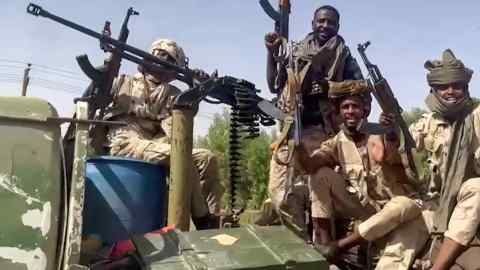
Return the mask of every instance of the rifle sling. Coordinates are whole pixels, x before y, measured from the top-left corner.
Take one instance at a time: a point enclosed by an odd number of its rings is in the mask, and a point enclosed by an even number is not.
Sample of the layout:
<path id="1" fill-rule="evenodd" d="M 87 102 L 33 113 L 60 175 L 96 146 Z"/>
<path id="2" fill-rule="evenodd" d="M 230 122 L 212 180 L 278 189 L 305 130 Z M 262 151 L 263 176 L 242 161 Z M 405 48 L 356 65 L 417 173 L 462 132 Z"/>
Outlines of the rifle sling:
<path id="1" fill-rule="evenodd" d="M 287 166 L 292 161 L 295 145 L 294 140 L 290 139 L 289 140 L 289 136 L 294 127 L 295 122 L 293 117 L 291 116 L 287 116 L 284 121 L 282 131 L 279 138 L 273 143 L 271 147 L 272 149 L 272 153 L 276 162 L 281 165 Z M 281 146 L 282 146 L 286 143 L 288 147 L 288 155 L 287 160 L 283 161 L 278 157 L 278 152 Z"/>

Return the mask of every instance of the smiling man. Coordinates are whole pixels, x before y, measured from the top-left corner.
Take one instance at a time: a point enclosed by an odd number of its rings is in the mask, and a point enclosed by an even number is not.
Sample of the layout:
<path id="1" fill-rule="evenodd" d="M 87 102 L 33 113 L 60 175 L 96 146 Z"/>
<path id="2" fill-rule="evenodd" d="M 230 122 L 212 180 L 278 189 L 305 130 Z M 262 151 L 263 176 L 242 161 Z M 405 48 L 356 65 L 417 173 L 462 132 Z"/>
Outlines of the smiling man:
<path id="1" fill-rule="evenodd" d="M 428 206 L 435 211 L 433 217 L 425 220 L 429 230 L 440 245 L 438 255 L 434 256 L 434 270 L 455 269 L 477 269 L 480 264 L 478 261 L 480 237 L 480 126 L 480 107 L 471 99 L 468 85 L 474 72 L 466 67 L 460 60 L 456 58 L 451 50 L 447 49 L 443 54 L 442 60 L 426 61 L 425 67 L 429 72 L 426 77 L 431 90 L 425 101 L 431 113 L 425 115 L 409 129 L 416 140 L 418 150 L 426 150 L 428 157 L 427 162 L 431 176 L 428 188 Z"/>
<path id="2" fill-rule="evenodd" d="M 320 202 L 323 207 L 318 213 L 322 219 L 345 218 L 352 218 L 360 222 L 353 233 L 344 238 L 321 245 L 316 245 L 318 250 L 331 259 L 339 252 L 345 251 L 363 242 L 369 241 L 375 243 L 379 249 L 383 249 L 376 269 L 402 269 L 407 270 L 413 261 L 418 250 L 422 248 L 427 238 L 426 229 L 419 233 L 418 224 L 422 222 L 420 204 L 406 196 L 411 193 L 398 149 L 400 143 L 397 131 L 393 130 L 383 136 L 366 134 L 359 130 L 360 123 L 366 120 L 370 106 L 369 87 L 365 81 L 330 82 L 329 96 L 342 120 L 341 130 L 338 134 L 322 143 L 311 155 L 301 146 L 296 156 L 305 171 L 313 176 L 311 183 L 314 201 Z M 325 166 L 332 168 L 338 167 L 342 178 L 335 181 L 324 176 L 319 169 Z M 393 115 L 381 113 L 380 124 L 389 129 L 394 122 Z M 412 237 L 412 232 L 419 234 Z"/>
<path id="3" fill-rule="evenodd" d="M 288 59 L 287 65 L 277 65 L 274 57 L 280 48 L 282 41 L 276 33 L 268 33 L 265 37 L 265 43 L 268 52 L 267 65 L 267 81 L 271 91 L 279 95 L 278 105 L 286 114 L 294 115 L 297 94 L 300 93 L 302 102 L 301 123 L 301 141 L 311 150 L 317 148 L 322 141 L 334 135 L 338 130 L 337 118 L 332 105 L 328 99 L 328 81 L 342 81 L 348 79 L 354 80 L 363 78 L 359 66 L 351 54 L 343 39 L 338 33 L 340 26 L 340 14 L 333 6 L 320 6 L 314 13 L 312 23 L 312 31 L 301 41 L 292 46 Z M 311 209 L 313 229 L 313 240 L 317 243 L 327 242 L 330 238 L 328 234 L 330 221 L 319 218 L 317 213 L 323 207 L 311 201 L 312 197 L 312 187 L 307 183 L 315 181 L 311 176 L 300 173 L 296 167 L 292 174 L 289 160 L 292 150 L 288 148 L 287 138 L 280 136 L 280 140 L 275 145 L 270 167 L 269 193 L 273 203 L 278 212 L 287 212 L 292 217 L 294 223 L 305 231 L 305 210 Z M 339 177 L 333 170 L 325 168 L 322 174 L 334 179 Z M 284 122 L 282 134 L 292 134 Z"/>

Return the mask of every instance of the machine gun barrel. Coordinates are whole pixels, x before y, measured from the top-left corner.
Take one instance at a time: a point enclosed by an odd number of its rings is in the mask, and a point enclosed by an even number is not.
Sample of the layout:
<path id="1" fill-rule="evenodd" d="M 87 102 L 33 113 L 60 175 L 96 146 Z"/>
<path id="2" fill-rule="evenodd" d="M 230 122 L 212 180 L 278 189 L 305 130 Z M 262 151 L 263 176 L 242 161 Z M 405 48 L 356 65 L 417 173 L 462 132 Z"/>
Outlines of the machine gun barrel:
<path id="1" fill-rule="evenodd" d="M 160 59 L 147 52 L 105 35 L 78 24 L 55 15 L 49 12 L 37 5 L 30 3 L 27 8 L 27 12 L 33 15 L 48 18 L 68 27 L 76 30 L 101 41 L 100 42 L 114 47 L 108 50 L 120 49 L 119 55 L 128 60 L 143 66 L 153 72 L 158 71 L 163 71 L 168 70 L 173 71 L 178 74 L 177 79 L 189 85 L 193 85 L 195 77 L 193 72 L 194 71 L 186 67 L 182 67 Z"/>

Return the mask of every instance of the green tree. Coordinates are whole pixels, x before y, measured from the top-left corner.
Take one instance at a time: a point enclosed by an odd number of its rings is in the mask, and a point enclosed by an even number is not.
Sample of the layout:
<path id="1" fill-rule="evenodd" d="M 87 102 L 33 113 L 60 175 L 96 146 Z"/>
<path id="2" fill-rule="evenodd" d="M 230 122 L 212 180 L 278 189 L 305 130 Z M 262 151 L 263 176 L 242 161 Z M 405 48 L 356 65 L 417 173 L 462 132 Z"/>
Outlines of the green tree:
<path id="1" fill-rule="evenodd" d="M 242 181 L 239 187 L 240 199 L 248 208 L 259 208 L 267 196 L 268 177 L 271 152 L 269 147 L 273 138 L 264 131 L 261 131 L 259 136 L 253 139 L 247 139 L 243 140 L 242 145 L 241 177 Z M 198 147 L 209 149 L 217 156 L 220 172 L 220 176 L 223 181 L 223 185 L 230 191 L 229 170 L 229 161 L 230 157 L 229 146 L 230 124 L 230 115 L 227 109 L 220 114 L 216 114 L 206 136 L 198 137 L 195 144 Z M 229 192 L 226 192 L 224 199 L 224 205 L 228 207 L 230 199 Z"/>
<path id="2" fill-rule="evenodd" d="M 243 154 L 245 158 L 246 176 L 246 181 L 249 187 L 248 208 L 259 209 L 268 194 L 269 168 L 270 168 L 271 152 L 270 145 L 272 142 L 272 138 L 263 130 L 258 137 L 252 140 L 247 141 L 245 150 Z"/>
<path id="3" fill-rule="evenodd" d="M 409 126 L 415 122 L 419 119 L 420 119 L 423 114 L 427 113 L 427 111 L 421 108 L 415 107 L 410 111 L 404 111 L 402 115 L 407 125 Z"/>
<path id="4" fill-rule="evenodd" d="M 221 114 L 217 112 L 214 116 L 213 121 L 210 127 L 209 127 L 207 135 L 202 137 L 198 137 L 195 143 L 196 147 L 205 148 L 211 150 L 215 154 L 217 158 L 220 171 L 220 177 L 224 180 L 228 178 L 228 163 L 229 157 L 228 153 L 229 147 L 228 143 L 229 141 L 229 129 L 230 123 L 229 118 L 229 114 L 228 110 L 224 110 Z"/>

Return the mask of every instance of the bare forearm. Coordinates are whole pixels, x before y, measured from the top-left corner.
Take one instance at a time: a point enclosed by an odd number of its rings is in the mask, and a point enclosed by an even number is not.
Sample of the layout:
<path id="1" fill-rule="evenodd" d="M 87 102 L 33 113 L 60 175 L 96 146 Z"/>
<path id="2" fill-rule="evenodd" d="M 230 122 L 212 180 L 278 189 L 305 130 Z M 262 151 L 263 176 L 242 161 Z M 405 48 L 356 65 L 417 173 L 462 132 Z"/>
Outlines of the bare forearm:
<path id="1" fill-rule="evenodd" d="M 300 164 L 301 166 L 307 174 L 312 174 L 316 172 L 319 168 L 326 167 L 333 167 L 331 160 L 328 155 L 325 154 L 321 152 L 317 152 L 310 155 L 306 152 L 302 152 L 297 155 L 297 160 Z"/>
<path id="2" fill-rule="evenodd" d="M 272 52 L 268 51 L 267 52 L 267 64 L 266 68 L 267 82 L 269 89 L 271 93 L 276 93 L 275 84 L 275 79 L 277 75 L 276 65 L 275 62 Z"/>
<path id="3" fill-rule="evenodd" d="M 385 149 L 386 153 L 397 153 L 400 145 L 400 141 L 399 136 L 397 132 L 393 132 L 386 134 L 384 139 Z"/>
<path id="4" fill-rule="evenodd" d="M 278 94 L 285 85 L 287 79 L 287 75 L 286 68 L 282 65 L 280 65 L 280 69 L 277 69 L 277 65 L 273 55 L 272 52 L 269 51 L 267 55 L 267 71 L 266 69 L 267 77 L 267 83 L 271 93 Z M 278 77 L 278 81 L 276 81 L 277 79 Z"/>

